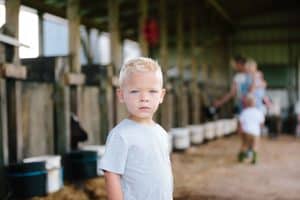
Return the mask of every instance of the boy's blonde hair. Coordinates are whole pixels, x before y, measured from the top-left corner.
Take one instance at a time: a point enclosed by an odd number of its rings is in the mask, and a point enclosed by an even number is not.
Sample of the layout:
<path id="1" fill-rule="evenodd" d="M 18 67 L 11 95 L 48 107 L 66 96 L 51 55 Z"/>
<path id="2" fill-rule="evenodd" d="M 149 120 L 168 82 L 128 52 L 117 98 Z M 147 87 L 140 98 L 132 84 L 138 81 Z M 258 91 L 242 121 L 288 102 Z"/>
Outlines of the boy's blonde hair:
<path id="1" fill-rule="evenodd" d="M 246 68 L 254 70 L 257 70 L 257 64 L 255 60 L 251 58 L 249 59 L 247 59 L 246 64 L 245 63 Z"/>
<path id="2" fill-rule="evenodd" d="M 129 74 L 135 72 L 156 72 L 159 77 L 161 80 L 162 83 L 163 81 L 162 71 L 160 66 L 157 62 L 150 58 L 143 57 L 139 57 L 127 61 L 122 67 L 120 71 L 119 78 L 119 86 L 122 86 L 124 82 L 124 81 Z"/>

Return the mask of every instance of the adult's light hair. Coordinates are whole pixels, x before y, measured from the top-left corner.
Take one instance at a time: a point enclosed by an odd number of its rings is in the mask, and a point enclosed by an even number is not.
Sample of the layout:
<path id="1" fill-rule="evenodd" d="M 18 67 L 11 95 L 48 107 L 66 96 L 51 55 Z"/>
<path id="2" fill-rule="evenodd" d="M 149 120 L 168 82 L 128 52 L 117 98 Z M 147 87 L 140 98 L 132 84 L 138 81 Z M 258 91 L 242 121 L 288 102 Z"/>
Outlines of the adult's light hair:
<path id="1" fill-rule="evenodd" d="M 126 62 L 122 67 L 120 71 L 119 78 L 119 83 L 120 87 L 123 85 L 124 81 L 131 73 L 136 72 L 156 72 L 162 83 L 163 83 L 163 78 L 162 71 L 160 66 L 157 62 L 150 58 L 144 57 L 139 57 L 137 58 L 131 59 Z"/>

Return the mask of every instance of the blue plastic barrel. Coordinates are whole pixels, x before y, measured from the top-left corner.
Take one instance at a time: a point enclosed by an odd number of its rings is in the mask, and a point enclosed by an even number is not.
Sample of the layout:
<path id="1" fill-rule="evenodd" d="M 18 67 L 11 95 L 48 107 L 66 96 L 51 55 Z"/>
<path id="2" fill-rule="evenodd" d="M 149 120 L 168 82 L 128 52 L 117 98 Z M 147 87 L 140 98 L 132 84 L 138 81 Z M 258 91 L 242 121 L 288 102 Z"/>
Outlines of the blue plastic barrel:
<path id="1" fill-rule="evenodd" d="M 97 177 L 97 163 L 98 157 L 97 152 L 93 151 L 73 151 L 68 153 L 63 156 L 63 157 L 64 179 L 68 181 L 77 181 Z"/>
<path id="2" fill-rule="evenodd" d="M 8 179 L 9 185 L 10 190 L 11 190 L 14 197 L 23 198 L 29 198 L 35 196 L 42 196 L 46 195 L 46 179 L 47 173 L 46 166 L 45 162 L 33 162 L 31 163 L 19 163 L 10 165 L 6 167 L 6 174 Z"/>

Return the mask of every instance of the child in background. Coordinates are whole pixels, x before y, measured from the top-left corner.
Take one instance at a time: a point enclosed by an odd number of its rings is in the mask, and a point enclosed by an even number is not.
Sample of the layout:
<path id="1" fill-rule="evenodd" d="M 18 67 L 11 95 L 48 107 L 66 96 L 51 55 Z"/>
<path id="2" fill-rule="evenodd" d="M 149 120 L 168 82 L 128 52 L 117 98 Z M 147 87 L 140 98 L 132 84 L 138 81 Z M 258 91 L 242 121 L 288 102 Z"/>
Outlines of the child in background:
<path id="1" fill-rule="evenodd" d="M 254 164 L 257 162 L 257 153 L 259 140 L 261 131 L 261 127 L 263 124 L 265 119 L 264 115 L 255 105 L 255 99 L 253 95 L 249 94 L 248 94 L 245 99 L 246 107 L 242 112 L 240 116 L 239 117 L 239 125 L 240 131 L 238 131 L 242 133 L 242 143 L 240 152 L 238 156 L 239 161 L 241 162 L 247 157 L 247 153 L 251 151 L 252 157 L 252 159 L 251 163 Z"/>
<path id="2" fill-rule="evenodd" d="M 163 99 L 166 90 L 162 88 L 163 84 L 163 78 L 161 69 L 158 63 L 149 58 L 142 57 L 130 60 L 123 66 L 120 72 L 119 81 L 120 87 L 117 92 L 119 101 L 127 106 L 128 117 L 122 121 L 110 131 L 107 141 L 105 154 L 101 160 L 100 168 L 104 170 L 108 200 L 172 200 L 173 186 L 173 179 L 169 155 L 168 138 L 167 132 L 159 125 L 153 121 L 153 116 Z"/>
<path id="3" fill-rule="evenodd" d="M 264 104 L 264 99 L 266 95 L 266 88 L 267 84 L 265 80 L 264 81 L 263 73 L 257 69 L 257 64 L 253 59 L 249 59 L 246 63 L 246 68 L 251 77 L 252 81 L 252 82 L 249 89 L 249 93 L 254 95 L 256 103 L 256 107 L 260 110 L 265 114 L 266 114 L 266 107 Z"/>

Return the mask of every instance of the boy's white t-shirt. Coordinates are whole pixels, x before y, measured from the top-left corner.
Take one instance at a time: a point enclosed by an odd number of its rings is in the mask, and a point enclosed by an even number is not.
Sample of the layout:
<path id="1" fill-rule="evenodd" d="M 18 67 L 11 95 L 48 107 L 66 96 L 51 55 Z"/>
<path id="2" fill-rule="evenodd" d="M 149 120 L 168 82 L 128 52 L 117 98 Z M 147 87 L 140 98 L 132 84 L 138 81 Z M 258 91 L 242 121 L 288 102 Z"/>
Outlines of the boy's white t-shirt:
<path id="1" fill-rule="evenodd" d="M 123 119 L 115 128 L 111 130 L 107 140 L 105 153 L 100 162 L 100 168 L 104 170 L 112 172 L 121 175 L 121 185 L 124 196 L 124 200 L 173 200 L 173 179 L 168 147 L 168 136 L 166 131 L 162 127 L 157 124 L 153 125 L 143 125 L 128 119 Z"/>
<path id="2" fill-rule="evenodd" d="M 247 133 L 252 135 L 259 136 L 261 131 L 261 129 L 260 125 L 265 122 L 263 121 L 265 120 L 263 112 L 255 107 L 250 107 L 243 110 L 239 118 L 239 119 L 243 132 Z"/>

